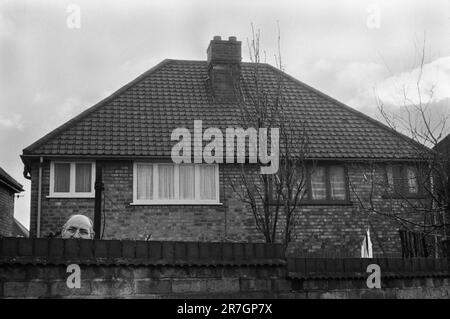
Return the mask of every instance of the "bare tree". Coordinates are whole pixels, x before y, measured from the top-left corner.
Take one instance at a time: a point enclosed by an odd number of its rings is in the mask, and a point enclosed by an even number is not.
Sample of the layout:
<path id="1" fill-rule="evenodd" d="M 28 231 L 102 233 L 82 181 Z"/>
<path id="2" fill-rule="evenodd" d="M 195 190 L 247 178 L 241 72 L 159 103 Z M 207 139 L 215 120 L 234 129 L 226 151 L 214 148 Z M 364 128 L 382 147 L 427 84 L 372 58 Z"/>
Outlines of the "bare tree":
<path id="1" fill-rule="evenodd" d="M 300 203 L 305 193 L 308 170 L 306 160 L 309 150 L 309 141 L 305 123 L 294 123 L 292 119 L 288 114 L 289 104 L 284 92 L 286 80 L 282 72 L 283 68 L 280 52 L 280 35 L 278 30 L 278 55 L 275 55 L 278 72 L 260 61 L 260 31 L 255 31 L 252 23 L 252 39 L 247 41 L 252 64 L 250 72 L 241 78 L 235 87 L 238 104 L 241 112 L 242 126 L 246 128 L 279 128 L 279 168 L 277 173 L 269 175 L 259 173 L 260 162 L 250 169 L 251 165 L 247 164 L 241 166 L 238 182 L 230 181 L 233 191 L 243 203 L 247 205 L 253 214 L 257 230 L 262 233 L 266 241 L 270 243 L 281 241 L 286 247 L 291 242 L 296 222 L 296 217 L 300 209 Z M 268 71 L 275 75 L 275 79 L 267 75 Z"/>
<path id="2" fill-rule="evenodd" d="M 363 198 L 354 186 L 350 185 L 351 190 L 357 199 L 362 210 L 393 220 L 405 230 L 418 231 L 427 238 L 432 239 L 435 258 L 439 255 L 439 242 L 449 238 L 450 234 L 448 221 L 450 214 L 450 141 L 442 142 L 449 131 L 448 122 L 448 114 L 442 114 L 438 115 L 433 107 L 436 84 L 426 87 L 423 79 L 426 56 L 426 37 L 418 53 L 418 61 L 415 66 L 418 71 L 417 78 L 413 86 L 403 83 L 400 89 L 401 108 L 391 112 L 383 99 L 376 93 L 376 98 L 378 109 L 384 121 L 391 129 L 401 132 L 413 140 L 412 145 L 414 150 L 412 156 L 415 160 L 409 163 L 409 168 L 403 169 L 403 175 L 395 171 L 389 171 L 384 175 L 376 177 L 377 164 L 372 162 L 367 170 L 366 181 L 370 186 L 367 198 Z M 385 194 L 383 205 L 374 198 L 381 193 Z M 412 192 L 418 196 L 411 196 Z"/>

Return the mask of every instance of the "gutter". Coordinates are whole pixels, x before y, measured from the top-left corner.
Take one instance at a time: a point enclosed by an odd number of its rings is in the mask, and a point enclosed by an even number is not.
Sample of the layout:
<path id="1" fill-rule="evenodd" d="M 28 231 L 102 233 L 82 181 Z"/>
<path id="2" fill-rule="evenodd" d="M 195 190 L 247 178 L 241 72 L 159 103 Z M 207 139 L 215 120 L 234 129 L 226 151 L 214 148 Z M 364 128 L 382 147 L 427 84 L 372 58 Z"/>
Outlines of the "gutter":
<path id="1" fill-rule="evenodd" d="M 171 156 L 165 156 L 125 155 L 88 155 L 84 154 L 66 155 L 42 154 L 22 154 L 21 157 L 23 161 L 37 159 L 43 156 L 52 159 L 81 159 L 79 158 L 88 159 L 117 160 L 133 161 L 140 160 L 172 160 Z M 352 162 L 365 162 L 369 161 L 378 162 L 423 162 L 427 160 L 424 158 L 384 158 L 362 157 L 308 157 L 304 159 L 307 161 L 329 161 Z M 245 159 L 247 162 L 248 158 L 246 155 Z M 232 164 L 238 164 L 236 163 L 229 163 Z M 250 164 L 246 162 L 245 164 Z"/>
<path id="2" fill-rule="evenodd" d="M 13 193 L 20 193 L 24 191 L 24 189 L 22 188 L 15 187 L 15 186 L 10 183 L 9 183 L 6 181 L 0 179 L 0 183 L 1 183 L 8 187 L 12 190 L 15 192 Z"/>

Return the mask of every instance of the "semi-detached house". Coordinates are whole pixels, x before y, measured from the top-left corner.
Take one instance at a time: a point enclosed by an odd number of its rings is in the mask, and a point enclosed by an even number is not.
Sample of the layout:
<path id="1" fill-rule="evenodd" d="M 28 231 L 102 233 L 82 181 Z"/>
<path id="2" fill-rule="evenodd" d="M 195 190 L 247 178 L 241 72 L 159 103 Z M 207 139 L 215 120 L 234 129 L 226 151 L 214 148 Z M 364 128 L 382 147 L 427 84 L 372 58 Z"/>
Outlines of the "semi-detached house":
<path id="1" fill-rule="evenodd" d="M 43 236 L 58 231 L 69 215 L 79 213 L 94 217 L 94 184 L 96 167 L 102 165 L 104 188 L 103 196 L 104 239 L 146 239 L 192 241 L 262 241 L 262 236 L 256 230 L 251 212 L 233 193 L 228 181 L 238 178 L 241 164 L 174 164 L 171 158 L 171 150 L 175 142 L 171 140 L 171 133 L 175 128 L 184 127 L 191 129 L 195 120 L 202 120 L 203 126 L 223 129 L 240 125 L 239 105 L 220 98 L 227 86 L 221 73 L 227 70 L 237 71 L 243 80 L 250 77 L 254 64 L 241 61 L 241 42 L 231 36 L 227 41 L 215 36 L 207 50 L 207 60 L 195 61 L 167 59 L 23 150 L 22 158 L 26 174 L 31 180 L 31 236 Z M 289 114 L 296 124 L 296 119 L 308 122 L 310 143 L 310 159 L 318 165 L 308 184 L 308 195 L 302 204 L 293 244 L 296 249 L 309 252 L 328 250 L 359 256 L 361 240 L 370 224 L 375 254 L 381 253 L 400 254 L 399 225 L 387 218 L 369 215 L 361 209 L 360 201 L 369 199 L 390 210 L 383 190 L 373 192 L 367 180 L 368 174 L 389 184 L 402 187 L 410 198 L 420 197 L 420 186 L 415 167 L 418 145 L 382 124 L 267 64 L 260 64 L 259 69 L 266 84 L 275 83 L 281 74 L 284 82 L 284 94 L 289 103 Z"/>

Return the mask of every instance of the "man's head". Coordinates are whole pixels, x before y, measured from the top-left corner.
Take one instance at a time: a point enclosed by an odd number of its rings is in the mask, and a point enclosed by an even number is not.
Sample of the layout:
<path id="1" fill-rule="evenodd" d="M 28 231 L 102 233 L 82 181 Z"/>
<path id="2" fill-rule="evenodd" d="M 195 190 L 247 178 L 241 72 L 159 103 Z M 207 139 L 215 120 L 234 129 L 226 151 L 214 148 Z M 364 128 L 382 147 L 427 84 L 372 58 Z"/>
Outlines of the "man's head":
<path id="1" fill-rule="evenodd" d="M 62 229 L 61 236 L 63 238 L 76 238 L 89 239 L 93 239 L 94 235 L 93 226 L 92 220 L 88 217 L 83 215 L 72 215 L 64 225 Z"/>

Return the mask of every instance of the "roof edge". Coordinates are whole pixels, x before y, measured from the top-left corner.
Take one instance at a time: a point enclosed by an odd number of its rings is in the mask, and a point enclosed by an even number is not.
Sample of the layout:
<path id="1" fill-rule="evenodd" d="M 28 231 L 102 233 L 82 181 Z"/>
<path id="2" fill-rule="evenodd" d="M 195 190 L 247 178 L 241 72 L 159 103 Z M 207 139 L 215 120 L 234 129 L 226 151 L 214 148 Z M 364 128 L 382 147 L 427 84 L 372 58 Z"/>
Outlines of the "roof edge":
<path id="1" fill-rule="evenodd" d="M 79 114 L 56 128 L 39 139 L 27 147 L 23 149 L 23 155 L 28 154 L 32 152 L 37 148 L 52 138 L 59 134 L 68 129 L 87 116 L 97 110 L 105 104 L 145 78 L 147 76 L 152 73 L 156 71 L 168 63 L 174 61 L 171 59 L 165 59 L 153 67 L 143 73 L 120 88 L 108 96 Z"/>
<path id="2" fill-rule="evenodd" d="M 84 154 L 72 154 L 66 155 L 56 154 L 30 154 L 28 155 L 21 155 L 21 157 L 31 161 L 35 160 L 39 160 L 40 157 L 44 157 L 48 159 L 61 159 L 65 158 L 68 160 L 78 158 L 82 158 L 94 160 L 102 160 L 106 161 L 111 160 L 133 161 L 148 160 L 170 160 L 172 156 L 160 156 L 132 155 L 106 155 Z M 362 162 L 372 161 L 381 162 L 421 162 L 425 159 L 411 158 L 397 158 L 363 157 L 309 157 L 305 160 L 314 161 L 332 161 L 353 162 L 357 161 Z M 218 163 L 221 164 L 238 164 L 236 163 Z"/>
<path id="3" fill-rule="evenodd" d="M 22 233 L 28 237 L 29 237 L 29 229 L 26 228 L 19 220 L 14 217 L 14 222 L 22 232 Z"/>
<path id="4" fill-rule="evenodd" d="M 281 74 L 299 85 L 304 87 L 310 90 L 324 98 L 357 115 L 367 120 L 392 134 L 396 135 L 400 138 L 414 145 L 420 149 L 429 153 L 433 153 L 433 150 L 420 143 L 398 131 L 363 113 L 330 96 L 311 86 L 303 82 L 271 65 L 267 63 L 262 63 L 270 68 L 275 71 Z"/>
<path id="5" fill-rule="evenodd" d="M 0 166 L 0 182 L 8 187 L 17 193 L 24 192 L 23 185 L 21 184 L 9 174 L 2 168 Z"/>
<path id="6" fill-rule="evenodd" d="M 20 193 L 24 191 L 23 186 L 19 183 L 16 184 L 18 185 L 15 185 L 4 179 L 0 179 L 0 183 L 4 184 L 16 193 Z"/>

